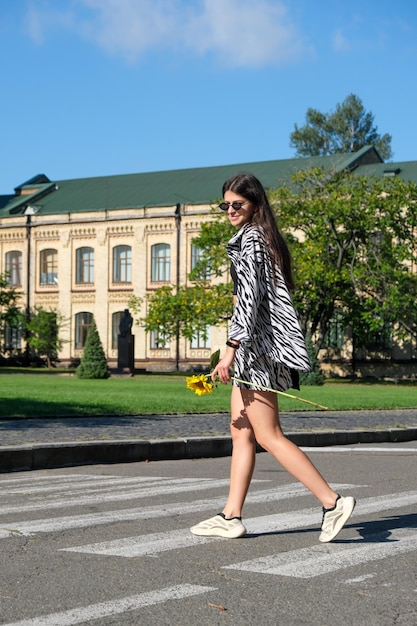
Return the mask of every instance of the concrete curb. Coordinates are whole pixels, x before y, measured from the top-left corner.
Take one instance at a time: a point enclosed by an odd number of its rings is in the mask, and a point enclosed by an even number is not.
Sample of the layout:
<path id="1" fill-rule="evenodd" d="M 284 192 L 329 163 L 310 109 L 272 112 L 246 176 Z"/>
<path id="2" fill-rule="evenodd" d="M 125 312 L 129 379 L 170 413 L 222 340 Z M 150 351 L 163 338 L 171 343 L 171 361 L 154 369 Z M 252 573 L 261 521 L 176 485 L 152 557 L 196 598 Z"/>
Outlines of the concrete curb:
<path id="1" fill-rule="evenodd" d="M 230 437 L 191 437 L 186 439 L 132 440 L 96 441 L 80 442 L 44 443 L 21 446 L 10 446 L 0 447 L 0 472 L 26 471 L 96 464 L 109 464 L 166 460 L 173 460 L 230 456 L 232 445 Z M 363 430 L 296 432 L 287 433 L 287 437 L 299 446 L 308 447 L 396 442 L 401 442 L 417 440 L 417 427 L 374 430 Z M 258 452 L 264 451 L 259 446 Z"/>

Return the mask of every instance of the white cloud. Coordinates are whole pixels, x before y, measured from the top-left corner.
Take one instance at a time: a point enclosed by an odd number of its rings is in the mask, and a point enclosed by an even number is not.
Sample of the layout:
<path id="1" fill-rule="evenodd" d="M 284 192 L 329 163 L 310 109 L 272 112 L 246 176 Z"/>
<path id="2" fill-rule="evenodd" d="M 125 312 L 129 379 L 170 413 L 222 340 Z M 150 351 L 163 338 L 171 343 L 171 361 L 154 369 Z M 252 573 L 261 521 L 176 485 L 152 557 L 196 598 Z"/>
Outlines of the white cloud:
<path id="1" fill-rule="evenodd" d="M 212 55 L 225 66 L 256 67 L 268 64 L 285 64 L 298 58 L 306 51 L 301 36 L 292 22 L 283 0 L 201 0 L 70 0 L 67 9 L 56 10 L 56 6 L 44 0 L 43 4 L 33 4 L 27 15 L 26 21 L 28 33 L 36 43 L 42 43 L 51 27 L 63 27 L 73 30 L 109 53 L 134 62 L 148 51 L 161 50 L 176 52 L 183 50 L 200 55 Z"/>
<path id="2" fill-rule="evenodd" d="M 38 45 L 43 44 L 49 31 L 59 28 L 74 28 L 74 14 L 69 10 L 56 9 L 47 2 L 39 3 L 35 6 L 34 2 L 31 3 L 24 17 L 24 27 L 30 38 Z"/>
<path id="3" fill-rule="evenodd" d="M 176 4 L 175 0 L 80 0 L 85 6 L 96 11 L 95 15 L 88 20 L 82 20 L 82 31 L 84 36 L 98 44 L 102 48 L 110 53 L 123 56 L 130 61 L 134 61 L 142 54 L 148 50 L 169 47 L 173 36 L 176 36 L 177 23 Z"/>
<path id="4" fill-rule="evenodd" d="M 300 36 L 291 22 L 284 3 L 278 0 L 218 0 L 203 0 L 203 11 L 189 22 L 186 34 L 187 45 L 200 53 L 214 53 L 226 65 L 249 66 L 259 66 L 271 63 L 282 64 L 293 60 L 300 56 L 303 50 L 303 44 Z"/>
<path id="5" fill-rule="evenodd" d="M 339 30 L 334 33 L 332 41 L 334 49 L 339 52 L 346 52 L 350 50 L 350 44 L 348 40 L 342 32 L 343 31 Z"/>

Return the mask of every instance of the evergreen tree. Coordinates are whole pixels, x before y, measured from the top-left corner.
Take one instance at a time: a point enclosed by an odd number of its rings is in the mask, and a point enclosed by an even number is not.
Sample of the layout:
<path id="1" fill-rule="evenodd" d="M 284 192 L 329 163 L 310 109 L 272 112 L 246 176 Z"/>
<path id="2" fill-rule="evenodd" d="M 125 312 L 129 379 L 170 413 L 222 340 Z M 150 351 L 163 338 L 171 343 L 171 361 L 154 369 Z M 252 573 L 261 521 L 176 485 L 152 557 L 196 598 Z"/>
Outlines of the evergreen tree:
<path id="1" fill-rule="evenodd" d="M 392 158 L 391 138 L 389 134 L 380 135 L 374 123 L 374 117 L 372 113 L 366 111 L 360 98 L 354 94 L 349 94 L 342 103 L 337 104 L 334 112 L 324 113 L 309 107 L 306 114 L 306 125 L 299 127 L 295 123 L 295 130 L 290 136 L 290 146 L 296 149 L 296 156 L 303 157 L 355 152 L 367 145 L 375 146 L 382 158 L 386 160 Z"/>
<path id="2" fill-rule="evenodd" d="M 323 385 L 324 381 L 324 375 L 320 367 L 319 361 L 317 357 L 317 353 L 311 338 L 310 334 L 307 334 L 306 339 L 306 344 L 311 366 L 311 370 L 308 372 L 300 372 L 300 385 L 305 385 L 312 386 Z"/>
<path id="3" fill-rule="evenodd" d="M 82 359 L 76 371 L 77 378 L 90 379 L 103 379 L 108 378 L 109 374 L 107 362 L 102 343 L 94 319 L 93 320 L 87 336 Z"/>

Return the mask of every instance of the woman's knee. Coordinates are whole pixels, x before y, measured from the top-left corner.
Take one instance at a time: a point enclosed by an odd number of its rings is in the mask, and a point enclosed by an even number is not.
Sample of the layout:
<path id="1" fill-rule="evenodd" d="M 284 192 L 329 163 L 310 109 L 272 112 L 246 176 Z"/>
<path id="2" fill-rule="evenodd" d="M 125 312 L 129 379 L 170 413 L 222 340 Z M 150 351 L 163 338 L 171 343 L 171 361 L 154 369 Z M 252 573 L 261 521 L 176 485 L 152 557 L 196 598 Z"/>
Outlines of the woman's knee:
<path id="1" fill-rule="evenodd" d="M 280 430 L 274 430 L 267 433 L 256 433 L 256 440 L 259 445 L 266 451 L 271 453 L 275 452 L 285 445 L 288 440 L 286 438 Z"/>
<path id="2" fill-rule="evenodd" d="M 232 420 L 230 427 L 230 430 L 233 443 L 243 445 L 249 445 L 254 446 L 256 441 L 255 437 L 254 432 L 250 424 L 243 427 L 235 425 Z"/>

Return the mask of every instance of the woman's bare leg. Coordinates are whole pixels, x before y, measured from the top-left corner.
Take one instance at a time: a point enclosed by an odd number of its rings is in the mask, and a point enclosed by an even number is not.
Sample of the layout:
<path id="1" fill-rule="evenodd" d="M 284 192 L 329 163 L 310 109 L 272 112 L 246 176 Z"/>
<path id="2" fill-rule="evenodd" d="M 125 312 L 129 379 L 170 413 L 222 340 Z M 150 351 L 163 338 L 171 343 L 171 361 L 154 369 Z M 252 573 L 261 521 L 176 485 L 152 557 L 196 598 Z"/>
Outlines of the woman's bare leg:
<path id="1" fill-rule="evenodd" d="M 239 389 L 243 404 L 246 410 L 246 415 L 253 429 L 257 441 L 266 451 L 270 452 L 279 463 L 293 476 L 309 489 L 317 498 L 325 508 L 333 507 L 337 498 L 337 494 L 328 484 L 307 456 L 293 443 L 285 437 L 282 431 L 279 419 L 277 396 L 271 392 Z"/>
<path id="2" fill-rule="evenodd" d="M 233 386 L 231 398 L 231 425 L 230 425 L 233 447 L 232 452 L 230 476 L 230 483 L 228 499 L 223 511 L 226 518 L 237 517 L 241 517 L 242 509 L 250 484 L 255 466 L 255 459 L 256 443 L 253 429 L 246 414 L 246 409 L 239 389 Z"/>

